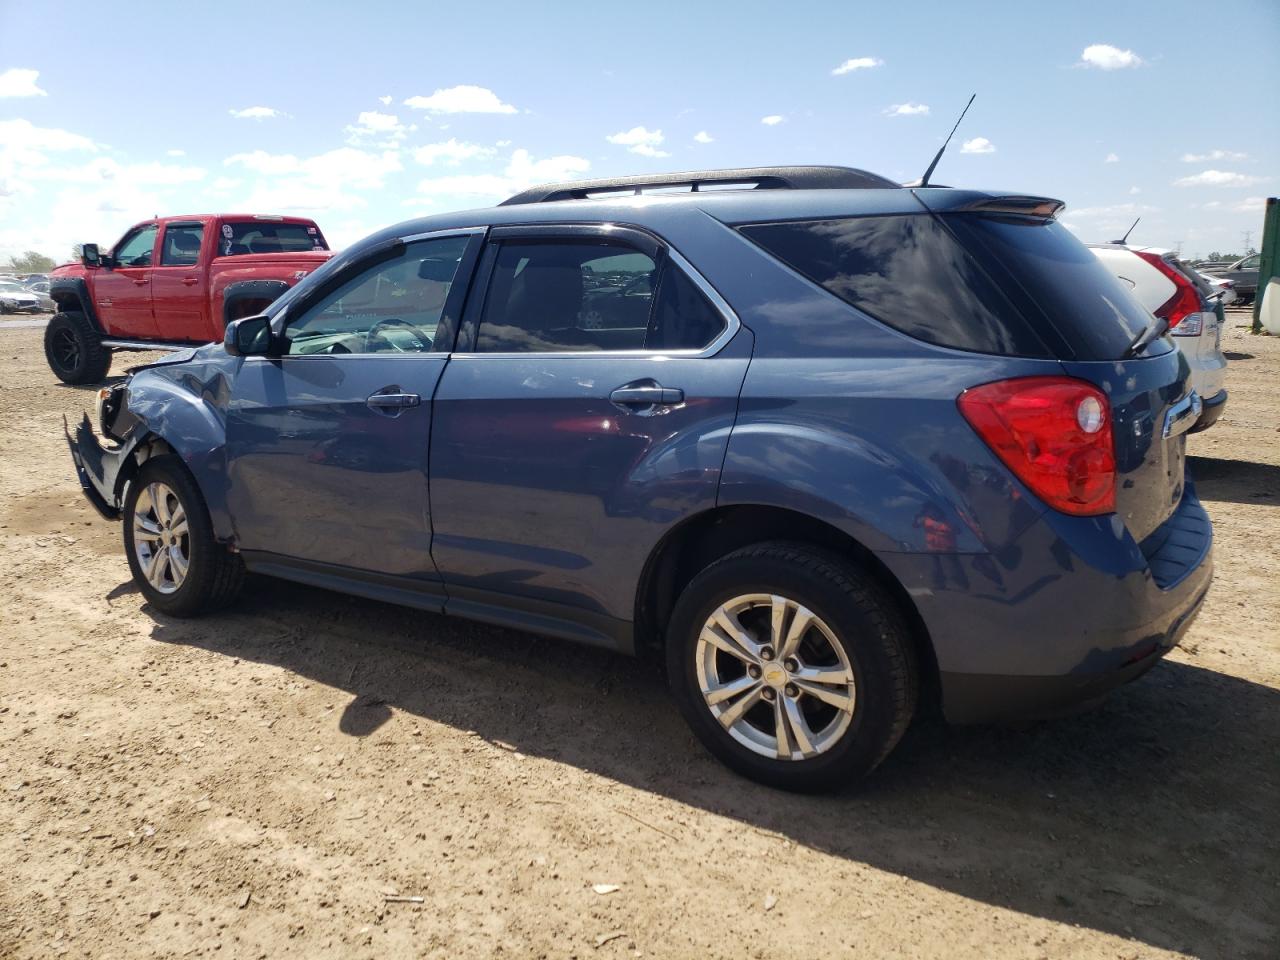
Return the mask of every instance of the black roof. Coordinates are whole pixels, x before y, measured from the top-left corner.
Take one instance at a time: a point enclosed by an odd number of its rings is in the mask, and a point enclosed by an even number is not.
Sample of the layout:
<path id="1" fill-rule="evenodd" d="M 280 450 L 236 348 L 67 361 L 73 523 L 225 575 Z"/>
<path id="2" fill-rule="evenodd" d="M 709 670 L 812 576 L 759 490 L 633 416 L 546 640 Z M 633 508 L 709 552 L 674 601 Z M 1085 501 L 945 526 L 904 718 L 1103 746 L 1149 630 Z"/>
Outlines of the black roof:
<path id="1" fill-rule="evenodd" d="M 517 205 L 575 199 L 586 199 L 595 194 L 613 194 L 628 191 L 638 194 L 652 188 L 688 186 L 693 193 L 707 187 L 751 184 L 756 189 L 900 189 L 900 184 L 864 170 L 839 166 L 778 166 L 770 167 L 731 168 L 575 181 L 536 186 L 513 196 L 502 202 L 502 206 Z"/>

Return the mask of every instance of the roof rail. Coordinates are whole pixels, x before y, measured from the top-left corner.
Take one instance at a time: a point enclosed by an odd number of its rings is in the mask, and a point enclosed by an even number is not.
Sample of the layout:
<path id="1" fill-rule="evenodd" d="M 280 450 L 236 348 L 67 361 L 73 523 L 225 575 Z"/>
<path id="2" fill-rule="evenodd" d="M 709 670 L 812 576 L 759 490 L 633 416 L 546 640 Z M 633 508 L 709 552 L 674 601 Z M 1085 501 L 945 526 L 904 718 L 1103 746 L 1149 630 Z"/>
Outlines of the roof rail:
<path id="1" fill-rule="evenodd" d="M 573 199 L 589 199 L 593 196 L 628 192 L 639 195 L 649 189 L 686 186 L 694 193 L 710 188 L 748 187 L 755 189 L 901 189 L 899 184 L 867 171 L 841 166 L 780 166 L 770 167 L 731 168 L 553 183 L 533 187 L 503 201 L 500 205 L 517 205 Z"/>

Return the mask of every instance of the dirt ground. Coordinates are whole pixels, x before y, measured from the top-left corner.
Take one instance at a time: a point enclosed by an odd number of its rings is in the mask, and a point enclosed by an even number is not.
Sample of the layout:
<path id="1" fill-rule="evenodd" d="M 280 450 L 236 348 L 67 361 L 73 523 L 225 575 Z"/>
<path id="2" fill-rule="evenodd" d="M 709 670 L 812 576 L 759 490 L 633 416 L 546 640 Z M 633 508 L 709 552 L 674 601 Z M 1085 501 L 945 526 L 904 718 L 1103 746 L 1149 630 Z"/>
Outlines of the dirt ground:
<path id="1" fill-rule="evenodd" d="M 93 390 L 59 386 L 44 364 L 40 329 L 0 322 L 0 605 L 0 957 L 798 957 L 1277 957 L 1280 924 L 1280 339 L 1248 336 L 1244 312 L 1231 312 L 1226 333 L 1231 401 L 1222 423 L 1190 440 L 1191 466 L 1216 525 L 1216 582 L 1202 617 L 1166 662 L 1086 715 L 1013 727 L 953 728 L 926 719 L 861 790 L 807 799 L 760 788 L 727 772 L 700 749 L 677 715 L 653 666 L 561 643 L 271 581 L 253 581 L 236 610 L 201 621 L 171 621 L 147 607 L 131 584 L 116 525 L 100 520 L 81 498 L 61 433 L 61 418 L 92 404 Z"/>

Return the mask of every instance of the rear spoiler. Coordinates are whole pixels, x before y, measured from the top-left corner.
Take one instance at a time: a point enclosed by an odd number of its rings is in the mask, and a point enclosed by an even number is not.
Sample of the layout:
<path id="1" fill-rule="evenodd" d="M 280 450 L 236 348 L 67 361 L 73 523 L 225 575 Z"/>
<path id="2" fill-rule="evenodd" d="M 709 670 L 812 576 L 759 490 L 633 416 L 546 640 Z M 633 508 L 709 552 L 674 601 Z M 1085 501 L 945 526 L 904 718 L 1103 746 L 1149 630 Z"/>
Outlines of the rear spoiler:
<path id="1" fill-rule="evenodd" d="M 1000 196 L 980 199 L 954 209 L 966 212 L 1009 214 L 1048 218 L 1054 218 L 1066 206 L 1063 201 L 1050 198 L 1029 196 Z"/>

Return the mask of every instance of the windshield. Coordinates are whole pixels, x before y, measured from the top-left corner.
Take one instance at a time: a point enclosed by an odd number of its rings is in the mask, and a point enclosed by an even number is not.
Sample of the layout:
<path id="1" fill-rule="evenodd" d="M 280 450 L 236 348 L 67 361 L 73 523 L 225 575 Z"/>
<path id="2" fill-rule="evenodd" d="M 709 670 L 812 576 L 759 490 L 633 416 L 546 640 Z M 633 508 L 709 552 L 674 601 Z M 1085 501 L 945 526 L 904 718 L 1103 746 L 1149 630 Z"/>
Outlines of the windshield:
<path id="1" fill-rule="evenodd" d="M 31 292 L 29 290 L 17 284 L 10 282 L 0 282 L 0 292 L 12 294 L 26 294 Z"/>
<path id="2" fill-rule="evenodd" d="M 305 252 L 315 250 L 324 251 L 329 249 L 325 240 L 318 227 L 312 224 L 254 220 L 252 221 L 222 223 L 218 249 L 218 256 L 232 256 L 248 254 Z"/>

